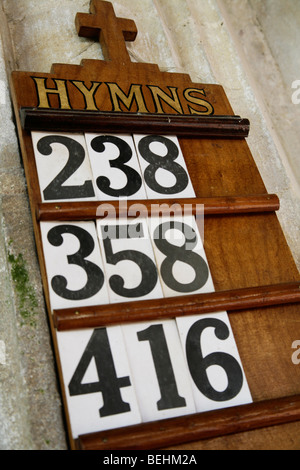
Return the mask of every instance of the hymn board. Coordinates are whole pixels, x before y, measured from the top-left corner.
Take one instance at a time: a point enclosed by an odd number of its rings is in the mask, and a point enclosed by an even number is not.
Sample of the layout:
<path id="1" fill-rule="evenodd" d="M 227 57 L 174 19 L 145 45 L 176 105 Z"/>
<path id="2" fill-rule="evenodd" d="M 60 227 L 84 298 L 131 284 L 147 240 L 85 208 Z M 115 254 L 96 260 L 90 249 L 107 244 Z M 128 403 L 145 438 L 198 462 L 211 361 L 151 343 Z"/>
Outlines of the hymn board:
<path id="1" fill-rule="evenodd" d="M 84 60 L 81 65 L 54 64 L 50 73 L 13 72 L 12 92 L 28 188 L 41 271 L 59 375 L 71 449 L 158 449 L 185 444 L 188 449 L 201 449 L 201 440 L 219 437 L 222 448 L 222 436 L 243 433 L 251 440 L 250 430 L 261 428 L 261 440 L 268 441 L 265 429 L 274 424 L 271 438 L 280 441 L 281 428 L 300 434 L 300 369 L 291 362 L 291 346 L 299 331 L 299 276 L 275 214 L 279 206 L 278 197 L 267 193 L 245 139 L 249 131 L 249 120 L 235 116 L 221 86 L 192 83 L 188 74 L 162 73 L 156 65 L 131 63 L 125 41 L 135 40 L 137 32 L 134 21 L 116 17 L 111 2 L 91 0 L 90 13 L 77 13 L 76 24 L 79 35 L 100 40 L 105 60 Z"/>

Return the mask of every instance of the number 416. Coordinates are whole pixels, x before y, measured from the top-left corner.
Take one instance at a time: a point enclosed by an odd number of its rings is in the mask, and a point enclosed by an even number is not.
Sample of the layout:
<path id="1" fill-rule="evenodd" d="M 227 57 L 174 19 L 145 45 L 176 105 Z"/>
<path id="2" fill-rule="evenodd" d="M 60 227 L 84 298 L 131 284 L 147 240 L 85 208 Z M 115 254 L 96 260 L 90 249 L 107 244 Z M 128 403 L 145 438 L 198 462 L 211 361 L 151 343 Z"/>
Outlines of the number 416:
<path id="1" fill-rule="evenodd" d="M 98 416 L 99 423 L 107 418 L 131 412 L 131 403 L 124 396 L 124 391 L 134 387 L 143 422 L 151 420 L 148 409 L 145 413 L 148 419 L 143 419 L 144 407 L 152 409 L 153 420 L 183 414 L 227 406 L 226 402 L 233 404 L 252 401 L 249 392 L 226 312 L 218 314 L 182 318 L 174 320 L 144 324 L 137 324 L 118 327 L 95 329 L 89 336 L 76 361 L 76 366 L 71 368 L 65 381 L 69 394 L 69 401 L 76 397 L 99 393 L 103 399 L 98 400 L 98 407 L 94 411 Z M 115 347 L 111 339 L 110 333 L 113 328 L 122 328 L 122 336 L 124 340 L 124 349 L 121 355 L 123 360 L 124 350 L 129 359 L 129 368 L 119 368 L 120 355 L 115 354 Z M 60 351 L 64 370 L 64 361 L 70 365 L 70 360 Z M 89 366 L 94 363 L 94 375 L 88 377 Z M 70 348 L 66 348 L 70 357 L 74 357 Z M 193 404 L 191 408 L 189 394 L 190 393 Z M 203 409 L 203 397 L 206 402 Z M 120 335 L 117 341 L 120 343 Z"/>

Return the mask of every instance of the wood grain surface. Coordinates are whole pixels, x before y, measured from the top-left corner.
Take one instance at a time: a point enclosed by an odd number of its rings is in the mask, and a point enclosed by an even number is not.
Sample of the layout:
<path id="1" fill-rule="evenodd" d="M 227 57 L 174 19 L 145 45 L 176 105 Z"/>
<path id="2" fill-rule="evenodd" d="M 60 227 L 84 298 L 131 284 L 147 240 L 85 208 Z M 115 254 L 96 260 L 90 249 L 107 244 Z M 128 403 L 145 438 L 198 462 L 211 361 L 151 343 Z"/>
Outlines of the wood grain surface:
<path id="1" fill-rule="evenodd" d="M 204 203 L 206 214 L 204 224 L 204 244 L 216 291 L 205 300 L 212 303 L 225 291 L 231 292 L 221 307 L 231 309 L 234 295 L 243 290 L 249 302 L 251 292 L 260 292 L 261 305 L 244 303 L 244 309 L 229 316 L 254 403 L 240 409 L 230 409 L 219 412 L 206 413 L 197 420 L 187 418 L 162 424 L 158 422 L 143 427 L 143 444 L 152 448 L 205 449 L 300 448 L 300 366 L 292 363 L 292 342 L 300 338 L 299 282 L 300 277 L 275 213 L 279 208 L 278 197 L 268 195 L 245 138 L 213 138 L 205 136 L 201 138 L 194 137 L 180 137 L 179 141 L 196 194 L 196 203 Z M 180 108 L 180 123 L 190 119 L 192 112 L 207 113 L 213 109 L 213 116 L 235 116 L 221 85 L 194 84 L 188 75 L 162 72 L 156 65 L 131 63 L 124 46 L 120 50 L 120 30 L 134 30 L 132 23 L 114 22 L 109 15 L 110 32 L 101 35 L 101 42 L 106 52 L 106 61 L 85 60 L 81 65 L 54 64 L 50 73 L 26 72 L 12 72 L 11 87 L 15 113 L 27 182 L 37 248 L 59 376 L 62 384 L 60 360 L 56 342 L 56 326 L 61 325 L 60 314 L 53 314 L 50 308 L 47 277 L 39 224 L 41 220 L 73 220 L 94 218 L 95 204 L 74 203 L 42 204 L 30 132 L 21 109 L 26 108 L 39 108 L 36 77 L 49 90 L 46 96 L 49 107 L 43 115 L 53 115 L 53 122 L 58 121 L 68 107 L 84 116 L 83 121 L 88 122 L 87 107 L 94 105 L 99 112 L 114 112 L 110 84 L 116 84 L 128 97 L 132 84 L 138 84 L 137 93 L 131 103 L 118 100 L 121 113 L 132 113 L 134 123 L 138 117 L 139 108 L 145 106 L 149 114 L 164 114 L 177 116 Z M 135 448 L 136 434 L 116 430 L 109 435 L 108 448 Z M 93 19 L 78 17 L 77 22 L 80 33 L 90 37 L 99 36 L 99 32 L 95 35 Z M 94 82 L 101 82 L 92 102 L 87 101 L 74 82 L 82 82 L 88 90 Z M 96 448 L 104 442 L 102 436 L 80 437 L 80 448 Z M 283 285 L 289 286 L 285 294 L 293 292 L 295 304 L 282 302 Z M 273 288 L 277 293 L 278 304 L 272 301 L 269 305 L 264 301 Z M 71 435 L 68 415 L 66 415 L 71 450 L 78 447 Z M 207 104 L 200 105 L 185 98 L 203 97 Z M 161 100 L 152 90 L 168 95 L 172 100 Z M 122 314 L 133 311 L 138 305 L 123 306 Z M 182 309 L 188 308 L 190 298 L 180 299 Z M 166 313 L 173 300 L 169 298 L 161 307 Z M 93 16 L 102 2 L 92 2 Z M 138 132 L 148 132 L 145 124 Z M 85 21 L 93 21 L 89 26 L 84 26 Z M 61 397 L 65 403 L 64 389 Z M 150 202 L 160 204 L 160 200 Z"/>

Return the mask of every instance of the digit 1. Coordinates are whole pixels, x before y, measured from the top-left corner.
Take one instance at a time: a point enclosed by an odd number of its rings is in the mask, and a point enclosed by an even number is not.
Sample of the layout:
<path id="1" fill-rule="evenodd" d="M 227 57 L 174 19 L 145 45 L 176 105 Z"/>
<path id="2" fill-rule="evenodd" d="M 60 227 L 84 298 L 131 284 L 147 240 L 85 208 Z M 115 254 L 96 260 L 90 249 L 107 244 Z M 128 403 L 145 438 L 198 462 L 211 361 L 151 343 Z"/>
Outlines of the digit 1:
<path id="1" fill-rule="evenodd" d="M 130 378 L 126 377 L 119 378 L 117 377 L 106 328 L 94 330 L 92 335 L 69 384 L 69 388 L 70 396 L 74 396 L 98 392 L 102 392 L 103 402 L 103 407 L 99 409 L 100 417 L 110 416 L 130 411 L 130 405 L 122 400 L 120 389 L 131 385 Z M 97 382 L 82 384 L 82 380 L 93 357 L 95 360 L 99 381 Z"/>
<path id="2" fill-rule="evenodd" d="M 137 333 L 139 341 L 149 341 L 155 368 L 161 395 L 160 399 L 157 403 L 157 409 L 162 410 L 182 407 L 186 406 L 186 402 L 184 398 L 179 396 L 175 377 L 162 324 L 157 325 L 153 325 L 146 329 Z"/>

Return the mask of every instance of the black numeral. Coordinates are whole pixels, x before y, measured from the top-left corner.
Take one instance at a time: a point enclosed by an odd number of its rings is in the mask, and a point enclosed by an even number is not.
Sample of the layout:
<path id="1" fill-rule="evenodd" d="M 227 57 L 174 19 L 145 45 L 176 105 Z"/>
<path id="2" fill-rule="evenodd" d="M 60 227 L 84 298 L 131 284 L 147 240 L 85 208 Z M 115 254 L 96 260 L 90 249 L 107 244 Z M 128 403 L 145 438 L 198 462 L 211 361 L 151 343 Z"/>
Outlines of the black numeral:
<path id="1" fill-rule="evenodd" d="M 118 158 L 110 161 L 111 168 L 117 168 L 125 174 L 127 178 L 127 183 L 123 188 L 115 189 L 111 187 L 111 182 L 106 176 L 99 176 L 96 181 L 98 188 L 107 195 L 115 197 L 127 196 L 128 197 L 134 194 L 141 188 L 142 182 L 141 176 L 134 169 L 124 163 L 129 162 L 132 157 L 132 151 L 127 142 L 115 136 L 109 135 L 104 136 L 98 136 L 93 139 L 91 143 L 93 150 L 100 154 L 105 151 L 105 143 L 113 143 L 119 150 L 120 154 Z"/>
<path id="2" fill-rule="evenodd" d="M 178 292 L 185 293 L 192 292 L 203 287 L 208 280 L 209 272 L 207 264 L 203 258 L 191 250 L 197 245 L 197 235 L 193 228 L 186 224 L 178 221 L 174 221 L 170 220 L 158 226 L 154 232 L 154 242 L 159 250 L 167 256 L 161 265 L 161 275 L 166 285 L 170 288 Z M 189 283 L 181 283 L 176 280 L 173 274 L 173 266 L 178 260 L 189 265 L 195 270 L 195 278 Z M 180 230 L 185 236 L 185 243 L 181 246 L 177 246 L 167 241 L 165 235 L 167 231 L 174 229 Z"/>
<path id="3" fill-rule="evenodd" d="M 186 341 L 186 352 L 189 370 L 194 381 L 198 389 L 208 398 L 215 401 L 220 402 L 229 400 L 238 395 L 242 387 L 243 381 L 243 376 L 241 368 L 237 360 L 232 356 L 223 352 L 215 352 L 203 357 L 200 343 L 202 334 L 205 329 L 210 327 L 214 327 L 216 337 L 221 340 L 226 340 L 229 336 L 229 330 L 227 326 L 223 321 L 212 318 L 207 318 L 198 321 L 191 327 L 188 333 Z M 207 369 L 212 365 L 217 365 L 224 369 L 227 375 L 228 383 L 227 388 L 223 391 L 218 391 L 213 388 L 209 380 L 207 373 Z"/>
<path id="4" fill-rule="evenodd" d="M 188 176 L 184 168 L 174 160 L 178 159 L 179 151 L 175 143 L 171 140 L 163 136 L 150 136 L 152 135 L 143 137 L 137 146 L 141 155 L 149 164 L 144 173 L 144 177 L 146 184 L 154 191 L 166 195 L 170 195 L 182 192 L 187 187 L 189 180 Z M 165 187 L 158 183 L 156 176 L 156 172 L 160 169 L 162 169 L 172 173 L 177 181 L 170 187 Z M 149 145 L 155 142 L 162 143 L 166 148 L 167 153 L 163 157 L 152 152 Z"/>
<path id="5" fill-rule="evenodd" d="M 118 378 L 116 372 L 113 358 L 106 329 L 95 329 L 76 369 L 74 374 L 69 384 L 69 388 L 70 396 L 74 396 L 99 392 L 102 392 L 103 402 L 103 407 L 99 409 L 100 417 L 102 417 L 123 413 L 130 411 L 130 405 L 122 400 L 120 389 L 131 385 L 130 378 L 126 377 Z M 97 370 L 99 381 L 92 383 L 82 383 L 83 378 L 92 359 L 94 357 Z"/>
<path id="6" fill-rule="evenodd" d="M 176 382 L 167 344 L 162 324 L 152 325 L 145 330 L 137 333 L 139 341 L 149 341 L 159 386 L 161 394 L 161 398 L 157 403 L 157 409 L 160 410 L 170 409 L 187 406 L 184 398 L 179 396 Z"/>
<path id="7" fill-rule="evenodd" d="M 85 271 L 87 278 L 86 284 L 81 290 L 74 291 L 67 288 L 67 280 L 64 276 L 58 275 L 53 277 L 51 281 L 52 288 L 57 295 L 69 300 L 77 300 L 88 299 L 100 291 L 104 283 L 104 275 L 100 267 L 84 258 L 88 257 L 93 252 L 95 245 L 93 238 L 90 233 L 78 226 L 65 224 L 53 227 L 48 234 L 48 241 L 54 246 L 60 246 L 64 242 L 62 235 L 69 233 L 73 234 L 80 241 L 80 247 L 77 253 L 67 256 L 68 263 L 80 266 Z"/>
<path id="8" fill-rule="evenodd" d="M 40 153 L 45 156 L 51 155 L 53 150 L 50 144 L 57 143 L 64 145 L 68 149 L 69 155 L 66 165 L 50 184 L 44 189 L 43 193 L 45 200 L 76 199 L 94 197 L 95 195 L 92 182 L 91 180 L 86 181 L 81 185 L 73 185 L 71 186 L 63 185 L 75 172 L 82 164 L 85 158 L 85 151 L 80 143 L 70 137 L 58 135 L 50 135 L 42 138 L 38 141 L 37 148 Z"/>
<path id="9" fill-rule="evenodd" d="M 109 282 L 111 289 L 118 295 L 129 298 L 140 297 L 147 295 L 153 290 L 156 285 L 158 277 L 156 266 L 150 258 L 142 252 L 134 250 L 125 250 L 115 253 L 113 252 L 111 240 L 113 239 L 140 238 L 144 237 L 143 228 L 141 224 L 132 225 L 106 226 L 101 227 L 106 260 L 109 264 L 116 265 L 121 261 L 128 260 L 132 261 L 138 265 L 141 271 L 142 277 L 140 284 L 136 287 L 131 289 L 124 287 L 125 281 L 120 275 L 114 275 L 110 277 Z"/>

